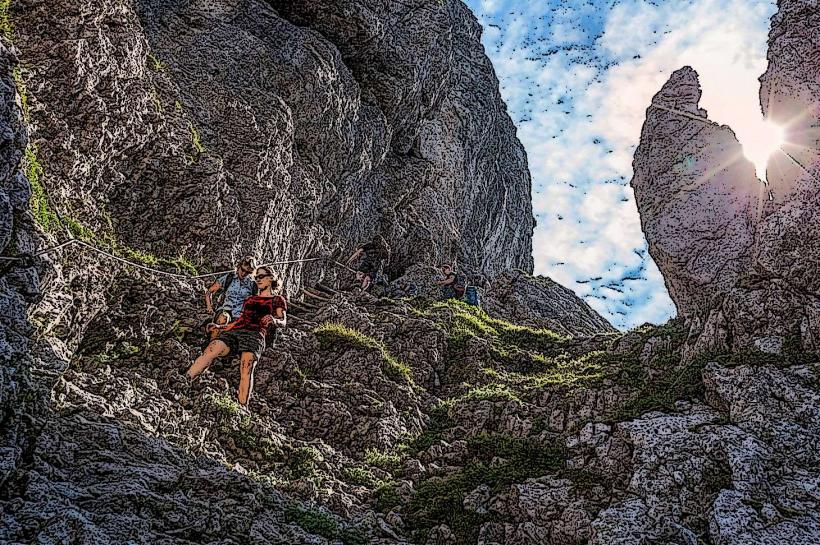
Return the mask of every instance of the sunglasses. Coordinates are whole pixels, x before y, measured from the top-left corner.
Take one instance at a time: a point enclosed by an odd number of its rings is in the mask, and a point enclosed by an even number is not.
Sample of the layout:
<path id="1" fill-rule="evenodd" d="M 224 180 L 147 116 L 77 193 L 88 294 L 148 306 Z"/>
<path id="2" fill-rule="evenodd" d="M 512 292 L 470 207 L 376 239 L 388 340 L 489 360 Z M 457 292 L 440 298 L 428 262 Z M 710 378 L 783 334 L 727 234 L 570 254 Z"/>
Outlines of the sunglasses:
<path id="1" fill-rule="evenodd" d="M 272 276 L 271 274 L 261 274 L 263 275 L 258 275 L 255 277 L 256 281 L 263 280 L 261 279 L 273 277 Z"/>

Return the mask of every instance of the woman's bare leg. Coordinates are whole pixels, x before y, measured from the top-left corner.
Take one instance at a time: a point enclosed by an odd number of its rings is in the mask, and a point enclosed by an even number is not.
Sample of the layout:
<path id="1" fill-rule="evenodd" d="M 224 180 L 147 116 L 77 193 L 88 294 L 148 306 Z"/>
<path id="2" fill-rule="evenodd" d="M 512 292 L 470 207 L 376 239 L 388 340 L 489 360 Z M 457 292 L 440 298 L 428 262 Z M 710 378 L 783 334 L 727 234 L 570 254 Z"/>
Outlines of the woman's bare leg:
<path id="1" fill-rule="evenodd" d="M 238 400 L 241 405 L 246 406 L 252 393 L 254 376 L 253 375 L 256 362 L 256 356 L 251 352 L 242 352 L 240 360 L 240 380 L 238 394 Z"/>
<path id="2" fill-rule="evenodd" d="M 223 342 L 219 340 L 212 340 L 203 352 L 194 362 L 187 372 L 187 376 L 192 379 L 196 377 L 209 367 L 217 357 L 228 355 L 229 350 L 228 346 Z"/>

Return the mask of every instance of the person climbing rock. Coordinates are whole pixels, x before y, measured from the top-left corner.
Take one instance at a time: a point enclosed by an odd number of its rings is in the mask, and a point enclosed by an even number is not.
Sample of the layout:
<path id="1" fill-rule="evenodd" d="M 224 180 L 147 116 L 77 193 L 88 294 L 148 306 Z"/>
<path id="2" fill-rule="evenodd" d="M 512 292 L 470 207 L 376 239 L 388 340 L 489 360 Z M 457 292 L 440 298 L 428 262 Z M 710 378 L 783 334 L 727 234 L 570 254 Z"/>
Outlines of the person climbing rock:
<path id="1" fill-rule="evenodd" d="M 217 280 L 206 290 L 204 298 L 207 312 L 214 316 L 212 321 L 218 325 L 224 325 L 236 319 L 241 312 L 244 301 L 256 292 L 256 286 L 252 273 L 256 264 L 253 256 L 246 256 L 239 261 L 234 271 L 229 272 Z M 215 314 L 213 302 L 215 293 L 219 301 L 218 308 Z M 220 332 L 215 329 L 210 332 L 210 339 L 213 340 Z"/>
<path id="2" fill-rule="evenodd" d="M 450 265 L 445 264 L 440 267 L 443 278 L 440 280 L 436 281 L 436 285 L 440 286 L 441 289 L 442 299 L 447 299 L 460 298 L 464 295 L 465 289 L 463 280 L 453 269 Z"/>
<path id="3" fill-rule="evenodd" d="M 351 266 L 357 259 L 361 258 L 360 262 L 356 270 L 362 274 L 361 276 L 357 274 L 357 279 L 362 283 L 361 287 L 363 291 L 367 291 L 390 258 L 390 251 L 386 241 L 382 235 L 376 234 L 372 241 L 358 247 L 346 262 L 346 266 Z"/>
<path id="4" fill-rule="evenodd" d="M 216 358 L 240 355 L 240 380 L 238 392 L 238 400 L 241 405 L 247 405 L 253 388 L 253 374 L 256 363 L 266 348 L 274 342 L 276 329 L 287 325 L 287 301 L 281 294 L 282 283 L 271 268 L 265 267 L 256 268 L 255 282 L 259 293 L 246 299 L 238 319 L 228 324 L 211 323 L 208 329 L 221 332 L 219 337 L 211 341 L 204 351 L 194 362 L 186 373 L 187 379 L 194 379 L 209 367 Z"/>

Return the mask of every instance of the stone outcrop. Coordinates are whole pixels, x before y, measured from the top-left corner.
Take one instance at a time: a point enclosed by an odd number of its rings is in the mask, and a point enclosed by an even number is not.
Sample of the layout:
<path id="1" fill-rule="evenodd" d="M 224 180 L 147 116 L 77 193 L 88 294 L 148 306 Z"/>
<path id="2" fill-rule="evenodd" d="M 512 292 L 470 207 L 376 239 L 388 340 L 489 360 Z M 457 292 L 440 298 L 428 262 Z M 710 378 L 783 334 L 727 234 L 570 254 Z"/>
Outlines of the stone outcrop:
<path id="1" fill-rule="evenodd" d="M 250 407 L 236 404 L 237 363 L 226 358 L 189 385 L 180 375 L 202 348 L 201 283 L 152 276 L 72 246 L 17 263 L 0 277 L 0 543 L 246 543 L 503 545 L 817 543 L 820 539 L 820 425 L 817 358 L 811 354 L 812 241 L 795 240 L 792 268 L 771 264 L 786 255 L 767 228 L 814 228 L 809 186 L 799 177 L 771 181 L 772 201 L 765 196 L 728 129 L 704 123 L 694 72 L 681 70 L 656 98 L 636 160 L 636 191 L 650 245 L 681 308 L 681 319 L 620 334 L 569 291 L 546 278 L 529 276 L 531 219 L 525 158 L 501 103 L 492 71 L 478 44 L 478 24 L 457 1 L 345 2 L 107 0 L 77 3 L 27 0 L 10 8 L 24 69 L 15 73 L 15 53 L 0 43 L 0 252 L 22 257 L 69 234 L 130 259 L 165 267 L 181 252 L 199 266 L 216 265 L 245 252 L 286 257 L 344 249 L 380 230 L 393 246 L 392 273 L 428 287 L 419 297 L 391 299 L 353 292 L 351 279 L 319 265 L 283 267 L 292 303 L 288 326 L 259 362 Z M 815 19 L 808 2 L 782 2 L 772 35 L 774 55 L 764 84 L 772 117 L 784 115 L 816 90 L 780 52 L 792 47 L 810 53 Z M 457 301 L 434 301 L 432 262 L 455 261 L 465 270 L 490 277 L 482 311 Z M 801 340 L 782 356 L 741 353 L 693 357 L 701 348 L 736 349 L 759 340 L 772 352 L 797 323 Z M 683 194 L 698 202 L 700 217 L 688 218 Z M 312 292 L 297 287 L 320 278 Z"/>
<path id="2" fill-rule="evenodd" d="M 31 353 L 33 344 L 30 338 L 34 330 L 28 322 L 27 309 L 39 296 L 39 278 L 32 259 L 19 260 L 0 260 L 0 386 L 0 488 L 4 487 L 9 476 L 16 468 L 25 448 L 30 423 L 25 415 L 34 411 L 37 394 L 30 373 L 33 360 Z M 24 174 L 22 161 L 27 142 L 27 133 L 24 126 L 23 115 L 13 75 L 18 62 L 16 56 L 6 44 L 0 43 L 0 158 L 0 255 L 23 259 L 35 252 L 38 244 L 29 210 L 30 186 Z"/>
<path id="3" fill-rule="evenodd" d="M 680 314 L 687 319 L 696 339 L 690 353 L 754 349 L 779 353 L 820 350 L 820 286 L 818 282 L 820 226 L 817 184 L 820 177 L 820 155 L 818 151 L 818 84 L 816 63 L 804 61 L 818 56 L 820 45 L 817 38 L 820 21 L 815 2 L 783 0 L 772 22 L 768 70 L 761 80 L 761 104 L 768 119 L 784 127 L 787 141 L 769 160 L 767 185 L 759 181 L 730 129 L 712 123 L 698 106 L 700 94 L 696 73 L 689 67 L 676 72 L 652 101 L 634 162 L 635 176 L 632 183 L 651 253 L 661 270 Z"/>
<path id="4" fill-rule="evenodd" d="M 544 276 L 532 276 L 519 270 L 506 272 L 491 279 L 483 300 L 483 306 L 489 314 L 508 319 L 520 324 L 535 327 L 543 327 L 564 335 L 575 336 L 589 336 L 601 333 L 615 333 L 615 328 L 572 291 Z"/>
<path id="5" fill-rule="evenodd" d="M 498 82 L 480 44 L 480 26 L 462 2 L 310 2 L 130 0 L 126 2 L 55 2 L 34 0 L 11 5 L 16 44 L 22 53 L 31 117 L 31 135 L 57 207 L 101 237 L 116 235 L 118 242 L 162 256 L 186 255 L 198 265 L 226 264 L 243 252 L 285 259 L 344 249 L 382 232 L 393 249 L 391 272 L 400 274 L 409 264 L 459 259 L 491 275 L 515 267 L 532 271 L 530 179 L 526 157 L 498 92 Z M 292 288 L 323 273 L 293 265 L 287 272 Z"/>

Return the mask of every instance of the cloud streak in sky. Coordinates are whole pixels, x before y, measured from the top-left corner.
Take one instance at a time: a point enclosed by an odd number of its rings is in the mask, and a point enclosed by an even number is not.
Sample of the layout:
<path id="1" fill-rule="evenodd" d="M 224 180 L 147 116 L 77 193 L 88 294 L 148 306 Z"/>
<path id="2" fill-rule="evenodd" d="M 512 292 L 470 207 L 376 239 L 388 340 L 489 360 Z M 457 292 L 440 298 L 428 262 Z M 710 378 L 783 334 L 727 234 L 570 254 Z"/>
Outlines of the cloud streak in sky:
<path id="1" fill-rule="evenodd" d="M 527 152 L 533 177 L 533 204 L 538 224 L 533 241 L 536 273 L 545 274 L 570 288 L 621 329 L 647 322 L 661 323 L 676 312 L 658 270 L 648 254 L 629 181 L 632 176 L 632 159 L 648 104 L 673 71 L 688 64 L 700 73 L 704 93 L 701 104 L 715 121 L 731 125 L 744 143 L 744 135 L 753 135 L 759 116 L 757 77 L 765 70 L 766 41 L 770 17 L 775 11 L 774 1 L 724 0 L 699 0 L 664 2 L 634 0 L 522 2 L 518 0 L 466 0 L 484 27 L 483 43 L 497 71 L 503 95 Z"/>

